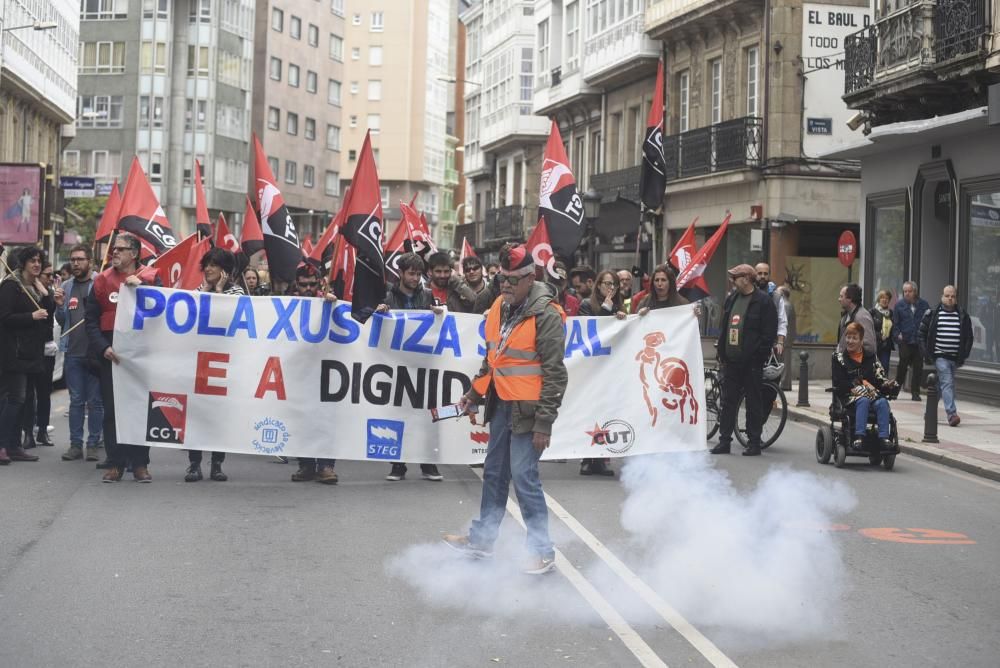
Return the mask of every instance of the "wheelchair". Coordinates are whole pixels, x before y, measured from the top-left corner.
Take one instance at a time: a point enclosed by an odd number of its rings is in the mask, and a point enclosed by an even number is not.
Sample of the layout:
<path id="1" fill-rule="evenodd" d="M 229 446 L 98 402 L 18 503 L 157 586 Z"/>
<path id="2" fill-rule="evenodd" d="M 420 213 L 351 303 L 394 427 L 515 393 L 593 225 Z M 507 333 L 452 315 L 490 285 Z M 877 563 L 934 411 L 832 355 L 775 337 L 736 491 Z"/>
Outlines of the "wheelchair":
<path id="1" fill-rule="evenodd" d="M 874 406 L 870 407 L 865 433 L 862 440 L 862 446 L 859 450 L 853 447 L 855 411 L 852 406 L 845 405 L 834 392 L 833 388 L 827 388 L 827 392 L 833 393 L 833 398 L 829 412 L 830 416 L 830 426 L 821 426 L 816 432 L 815 453 L 818 464 L 828 464 L 833 457 L 835 467 L 842 468 L 848 457 L 866 457 L 871 465 L 876 466 L 881 465 L 887 471 L 893 470 L 896 456 L 900 451 L 896 419 L 890 409 L 890 447 L 883 447 L 878 436 Z M 890 401 L 898 397 L 899 389 L 897 385 L 892 393 L 884 398 Z"/>

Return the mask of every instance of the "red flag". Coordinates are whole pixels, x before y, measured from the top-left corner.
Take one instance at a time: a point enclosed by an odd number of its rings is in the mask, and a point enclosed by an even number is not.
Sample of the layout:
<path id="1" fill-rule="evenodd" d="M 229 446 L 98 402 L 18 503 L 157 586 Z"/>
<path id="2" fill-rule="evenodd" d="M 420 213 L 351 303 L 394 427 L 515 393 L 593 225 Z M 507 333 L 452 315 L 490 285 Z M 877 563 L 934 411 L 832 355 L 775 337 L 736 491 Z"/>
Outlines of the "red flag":
<path id="1" fill-rule="evenodd" d="M 307 234 L 302 241 L 302 252 L 306 257 L 310 256 L 314 248 L 311 234 Z"/>
<path id="2" fill-rule="evenodd" d="M 117 179 L 115 179 L 96 232 L 95 243 L 104 243 L 108 242 L 115 229 L 121 204 L 121 194 L 119 188 Z"/>
<path id="3" fill-rule="evenodd" d="M 153 266 L 159 274 L 164 287 L 187 290 L 193 290 L 200 286 L 203 281 L 203 273 L 200 266 L 201 258 L 210 247 L 208 239 L 198 240 L 198 232 L 187 237 L 178 244 L 158 257 Z"/>
<path id="4" fill-rule="evenodd" d="M 381 241 L 383 221 L 380 190 L 377 171 L 371 147 L 370 135 L 366 133 L 349 191 L 342 206 L 344 213 L 343 237 L 356 251 L 355 257 L 352 293 L 352 317 L 362 323 L 366 322 L 385 297 L 385 264 Z"/>
<path id="5" fill-rule="evenodd" d="M 695 301 L 710 296 L 703 283 L 699 284 L 697 279 L 702 277 L 705 270 L 727 229 L 731 218 L 731 214 L 727 214 L 721 226 L 698 252 L 692 257 L 690 262 L 685 269 L 680 272 L 676 282 L 678 292 L 691 301 Z"/>
<path id="6" fill-rule="evenodd" d="M 412 251 L 418 255 L 426 261 L 428 256 L 438 250 L 431 237 L 425 218 L 409 205 L 401 203 L 400 208 L 403 215 L 403 221 L 406 225 L 409 238 L 411 242 Z"/>
<path id="7" fill-rule="evenodd" d="M 551 242 L 546 223 L 544 219 L 540 219 L 538 223 L 526 243 L 526 247 L 532 255 L 536 266 L 543 267 L 549 274 L 555 278 L 559 278 L 554 266 L 555 256 L 554 258 Z"/>
<path id="8" fill-rule="evenodd" d="M 473 248 L 469 243 L 466 237 L 463 237 L 463 242 L 459 260 L 460 262 L 460 266 L 464 266 L 464 260 L 468 257 L 478 258 Z"/>
<path id="9" fill-rule="evenodd" d="M 646 209 L 656 210 L 662 205 L 666 184 L 666 163 L 663 144 L 664 116 L 663 111 L 664 69 L 662 59 L 658 64 L 657 76 L 642 148 L 643 159 L 641 164 L 640 185 L 640 199 Z"/>
<path id="10" fill-rule="evenodd" d="M 553 251 L 558 255 L 567 258 L 571 258 L 579 245 L 583 234 L 583 219 L 584 211 L 582 201 L 577 191 L 576 182 L 569 165 L 557 123 L 553 121 L 544 154 L 541 177 L 539 208 L 539 217 L 546 221 Z"/>
<path id="11" fill-rule="evenodd" d="M 669 260 L 677 269 L 679 274 L 685 270 L 696 253 L 695 234 L 695 227 L 699 217 L 695 217 L 670 254 Z M 702 291 L 708 296 L 709 290 L 703 276 L 693 279 L 692 286 Z"/>
<path id="12" fill-rule="evenodd" d="M 256 213 L 249 197 L 247 197 L 245 211 L 241 233 L 240 247 L 247 259 L 264 248 L 264 239 Z"/>
<path id="13" fill-rule="evenodd" d="M 201 238 L 210 238 L 212 235 L 212 228 L 202 181 L 202 172 L 200 163 L 196 158 L 195 163 L 194 176 L 196 200 L 196 228 L 197 232 Z"/>
<path id="14" fill-rule="evenodd" d="M 294 281 L 297 267 L 303 258 L 296 230 L 283 198 L 259 140 L 254 134 L 253 139 L 255 154 L 255 193 L 268 261 L 268 266 L 272 277 L 288 282 Z"/>
<path id="15" fill-rule="evenodd" d="M 133 159 L 117 219 L 116 229 L 134 233 L 142 241 L 142 258 L 155 257 L 175 246 L 177 242 L 172 229 L 160 204 L 141 167 L 138 158 Z"/>
<path id="16" fill-rule="evenodd" d="M 215 246 L 229 251 L 238 256 L 241 252 L 241 245 L 230 231 L 222 213 L 220 211 L 216 227 L 214 242 Z"/>
<path id="17" fill-rule="evenodd" d="M 335 245 L 340 237 L 340 229 L 343 225 L 345 208 L 341 208 L 331 221 L 322 235 L 309 254 L 307 261 L 324 273 L 332 269 L 331 264 L 335 254 Z"/>
<path id="18" fill-rule="evenodd" d="M 355 279 L 357 259 L 357 250 L 346 239 L 344 235 L 338 235 L 333 250 L 331 267 L 329 280 L 332 292 L 339 298 L 352 302 L 353 309 Z"/>

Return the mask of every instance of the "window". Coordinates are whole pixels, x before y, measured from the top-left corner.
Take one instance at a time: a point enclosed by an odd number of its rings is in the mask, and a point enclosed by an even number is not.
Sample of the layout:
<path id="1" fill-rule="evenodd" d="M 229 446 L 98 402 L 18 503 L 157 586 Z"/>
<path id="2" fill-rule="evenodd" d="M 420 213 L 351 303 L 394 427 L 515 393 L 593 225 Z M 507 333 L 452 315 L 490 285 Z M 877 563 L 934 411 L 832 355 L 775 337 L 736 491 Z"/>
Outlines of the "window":
<path id="1" fill-rule="evenodd" d="M 287 76 L 288 85 L 295 88 L 299 87 L 299 80 L 300 70 L 298 65 L 293 64 L 289 64 L 288 69 L 288 78 Z"/>
<path id="2" fill-rule="evenodd" d="M 367 126 L 371 133 L 372 134 L 378 134 L 380 131 L 380 114 L 369 114 L 367 117 Z"/>
<path id="3" fill-rule="evenodd" d="M 152 151 L 140 150 L 137 154 L 140 163 L 147 175 L 150 183 L 155 184 L 163 183 L 163 155 L 162 151 Z"/>
<path id="4" fill-rule="evenodd" d="M 318 80 L 318 76 L 316 72 L 312 71 L 307 71 L 306 88 L 307 92 L 315 94 L 317 92 Z"/>
<path id="5" fill-rule="evenodd" d="M 145 41 L 141 43 L 140 60 L 140 71 L 143 73 L 166 73 L 167 65 L 167 44 L 164 42 L 157 42 Z"/>
<path id="6" fill-rule="evenodd" d="M 275 176 L 279 174 L 279 162 L 277 158 L 271 157 L 267 157 L 268 164 L 271 172 Z"/>
<path id="7" fill-rule="evenodd" d="M 140 128 L 160 128 L 164 127 L 164 113 L 165 105 L 163 96 L 151 96 L 145 95 L 139 97 L 139 113 L 138 124 Z"/>
<path id="8" fill-rule="evenodd" d="M 368 61 L 370 66 L 381 66 L 383 62 L 383 50 L 382 46 L 369 46 L 369 57 Z"/>
<path id="9" fill-rule="evenodd" d="M 344 45 L 342 37 L 331 33 L 329 36 L 329 57 L 334 60 L 339 61 L 343 61 L 343 49 Z M 359 48 L 355 48 L 351 51 L 359 51 Z"/>
<path id="10" fill-rule="evenodd" d="M 289 135 L 298 136 L 298 113 L 288 112 L 286 115 L 286 130 Z"/>
<path id="11" fill-rule="evenodd" d="M 749 116 L 758 116 L 758 79 L 759 57 L 759 50 L 757 46 L 746 48 L 746 68 L 747 74 L 746 97 L 747 102 L 746 107 L 746 114 Z"/>
<path id="12" fill-rule="evenodd" d="M 295 184 L 297 180 L 297 164 L 295 161 L 285 160 L 285 182 L 289 184 Z"/>
<path id="13" fill-rule="evenodd" d="M 341 82 L 329 78 L 328 83 L 328 104 L 335 105 L 341 105 Z"/>
<path id="14" fill-rule="evenodd" d="M 325 182 L 324 191 L 327 196 L 336 197 L 339 195 L 339 172 L 327 170 L 325 173 Z"/>
<path id="15" fill-rule="evenodd" d="M 523 103 L 530 103 L 526 105 L 522 105 L 522 114 L 526 106 L 530 115 L 530 104 L 532 100 L 534 87 L 533 74 L 533 66 L 534 54 L 532 48 L 522 48 L 522 52 L 520 82 L 520 101 Z"/>
<path id="16" fill-rule="evenodd" d="M 348 152 L 348 158 L 350 162 L 356 161 L 357 157 L 357 151 L 354 149 L 350 149 Z"/>
<path id="17" fill-rule="evenodd" d="M 268 129 L 273 130 L 280 130 L 280 109 L 272 106 L 268 108 L 267 125 Z"/>
<path id="18" fill-rule="evenodd" d="M 108 19 L 123 19 L 127 18 L 128 0 L 84 0 L 81 3 L 81 14 L 80 19 L 85 20 Z"/>
<path id="19" fill-rule="evenodd" d="M 349 125 L 352 129 L 357 127 L 357 115 L 351 115 L 349 118 Z"/>
<path id="20" fill-rule="evenodd" d="M 383 208 L 388 208 L 390 204 L 390 188 L 386 186 L 380 186 L 380 191 L 381 203 Z"/>
<path id="21" fill-rule="evenodd" d="M 269 75 L 272 80 L 280 81 L 282 77 L 282 63 L 281 59 L 271 56 L 269 63 Z"/>
<path id="22" fill-rule="evenodd" d="M 78 96 L 76 126 L 82 128 L 123 128 L 123 96 Z"/>
<path id="23" fill-rule="evenodd" d="M 326 139 L 326 148 L 329 150 L 340 151 L 340 127 L 332 124 L 327 124 Z"/>
<path id="24" fill-rule="evenodd" d="M 271 26 L 274 31 L 279 32 L 283 32 L 284 20 L 284 13 L 281 9 L 273 8 L 271 16 Z"/>
<path id="25" fill-rule="evenodd" d="M 902 296 L 902 284 L 906 277 L 906 242 L 907 210 L 905 193 L 896 195 L 884 195 L 871 198 L 868 203 L 866 219 L 871 246 L 875 252 L 868 255 L 872 258 L 870 266 L 873 280 L 866 281 L 871 287 L 870 297 L 873 304 L 876 291 L 883 288 L 889 288 L 898 298 Z M 873 261 L 877 255 L 878 261 Z"/>
<path id="26" fill-rule="evenodd" d="M 308 24 L 307 40 L 309 45 L 313 47 L 317 47 L 319 42 L 319 27 L 313 24 Z"/>
<path id="27" fill-rule="evenodd" d="M 579 66 L 580 38 L 580 0 L 566 5 L 565 10 L 565 18 L 567 38 L 566 60 L 567 70 L 574 70 Z"/>
<path id="28" fill-rule="evenodd" d="M 540 75 L 544 76 L 548 73 L 549 67 L 549 46 L 550 42 L 549 35 L 549 19 L 544 19 L 538 26 L 537 44 L 538 58 L 538 70 Z"/>
<path id="29" fill-rule="evenodd" d="M 232 106 L 216 101 L 216 124 L 215 129 L 220 135 L 236 139 L 244 139 L 248 133 L 247 126 L 248 114 L 243 107 Z"/>
<path id="30" fill-rule="evenodd" d="M 143 18 L 160 18 L 165 19 L 169 17 L 169 12 L 170 0 L 143 0 Z M 121 4 L 127 4 L 126 1 Z"/>
<path id="31" fill-rule="evenodd" d="M 185 120 L 185 130 L 205 131 L 206 127 L 206 123 L 208 110 L 208 104 L 207 100 L 194 100 L 189 98 L 185 100 L 186 111 Z"/>
<path id="32" fill-rule="evenodd" d="M 689 89 L 690 77 L 689 72 L 685 71 L 680 74 L 678 80 L 678 132 L 686 132 L 689 128 Z"/>
<path id="33" fill-rule="evenodd" d="M 717 58 L 710 61 L 709 66 L 710 91 L 711 118 L 710 123 L 713 124 L 721 123 L 722 119 L 722 62 L 721 58 Z"/>
<path id="34" fill-rule="evenodd" d="M 315 140 L 316 130 L 316 123 L 315 119 L 311 118 L 306 118 L 305 122 L 304 131 L 304 137 L 308 140 Z"/>
<path id="35" fill-rule="evenodd" d="M 123 73 L 125 69 L 125 57 L 126 51 L 125 42 L 112 42 L 80 42 L 79 74 L 110 74 Z"/>
<path id="36" fill-rule="evenodd" d="M 359 90 L 359 82 L 357 81 L 351 81 L 350 84 L 350 90 L 351 94 L 357 94 Z"/>
<path id="37" fill-rule="evenodd" d="M 362 22 L 360 13 L 355 13 L 352 17 L 352 24 L 356 26 L 360 26 Z"/>
<path id="38" fill-rule="evenodd" d="M 91 152 L 90 172 L 90 176 L 99 177 L 121 177 L 121 153 L 118 151 L 95 150 Z"/>
<path id="39" fill-rule="evenodd" d="M 971 362 L 1000 363 L 996 349 L 997 279 L 996 268 L 1000 252 L 1000 184 L 995 180 L 976 182 L 964 187 L 962 220 L 959 227 L 969 226 L 963 254 L 967 253 L 968 261 L 959 265 L 958 304 L 963 304 L 973 318 L 978 318 L 979 322 L 974 322 L 974 334 L 986 334 L 979 337 L 970 354 Z M 879 253 L 878 265 L 890 260 Z M 962 295 L 962 283 L 968 287 Z M 901 260 L 896 266 L 902 268 Z"/>
<path id="40" fill-rule="evenodd" d="M 62 171 L 64 175 L 71 176 L 80 175 L 81 164 L 80 159 L 80 150 L 64 150 L 62 158 Z"/>
<path id="41" fill-rule="evenodd" d="M 331 12 L 336 15 L 343 17 L 344 15 L 344 0 L 331 0 Z"/>
<path id="42" fill-rule="evenodd" d="M 381 100 L 382 94 L 382 84 L 381 80 L 368 80 L 368 100 L 375 101 Z"/>
<path id="43" fill-rule="evenodd" d="M 360 51 L 361 51 L 359 47 L 352 47 L 351 52 L 351 59 L 354 60 L 359 60 L 360 58 Z M 333 35 L 331 35 L 332 39 Z"/>
<path id="44" fill-rule="evenodd" d="M 371 13 L 371 17 L 370 32 L 382 32 L 384 29 L 384 15 L 382 11 L 376 11 Z"/>
<path id="45" fill-rule="evenodd" d="M 187 72 L 188 76 L 207 77 L 209 73 L 209 46 L 202 46 L 188 45 L 188 59 Z"/>
<path id="46" fill-rule="evenodd" d="M 211 10 L 212 0 L 190 0 L 189 7 L 189 23 L 195 23 L 199 22 L 204 23 L 211 23 Z"/>
<path id="47" fill-rule="evenodd" d="M 301 40 L 301 19 L 298 17 L 293 15 L 290 19 L 289 28 L 289 35 L 292 39 Z"/>
<path id="48" fill-rule="evenodd" d="M 310 165 L 305 165 L 303 169 L 303 186 L 309 188 L 314 188 L 315 170 L 314 166 Z"/>

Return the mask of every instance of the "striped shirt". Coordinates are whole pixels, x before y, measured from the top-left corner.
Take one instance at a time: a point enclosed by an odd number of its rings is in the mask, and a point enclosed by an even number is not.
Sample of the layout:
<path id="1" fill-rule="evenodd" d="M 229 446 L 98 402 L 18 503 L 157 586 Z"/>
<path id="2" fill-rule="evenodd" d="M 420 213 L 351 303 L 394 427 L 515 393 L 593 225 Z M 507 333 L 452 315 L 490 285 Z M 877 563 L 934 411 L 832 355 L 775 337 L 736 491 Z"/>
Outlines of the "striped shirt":
<path id="1" fill-rule="evenodd" d="M 934 350 L 935 355 L 957 356 L 959 352 L 961 331 L 961 321 L 958 309 L 948 311 L 941 309 L 937 315 L 937 325 Z"/>

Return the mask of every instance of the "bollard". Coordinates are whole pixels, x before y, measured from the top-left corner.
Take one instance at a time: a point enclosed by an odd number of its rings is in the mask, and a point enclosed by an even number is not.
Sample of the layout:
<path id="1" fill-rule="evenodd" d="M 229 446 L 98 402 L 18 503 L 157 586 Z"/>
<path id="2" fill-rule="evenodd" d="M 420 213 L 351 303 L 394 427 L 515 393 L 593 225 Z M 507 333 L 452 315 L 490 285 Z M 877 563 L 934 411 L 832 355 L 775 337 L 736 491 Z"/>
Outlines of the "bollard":
<path id="1" fill-rule="evenodd" d="M 798 401 L 796 406 L 801 407 L 810 407 L 808 396 L 808 365 L 809 353 L 806 351 L 800 351 L 799 356 L 800 360 Z"/>
<path id="2" fill-rule="evenodd" d="M 937 430 L 937 419 L 938 397 L 937 376 L 933 372 L 927 375 L 926 407 L 924 419 L 925 423 L 924 428 L 924 433 L 922 441 L 926 443 L 938 443 Z"/>

